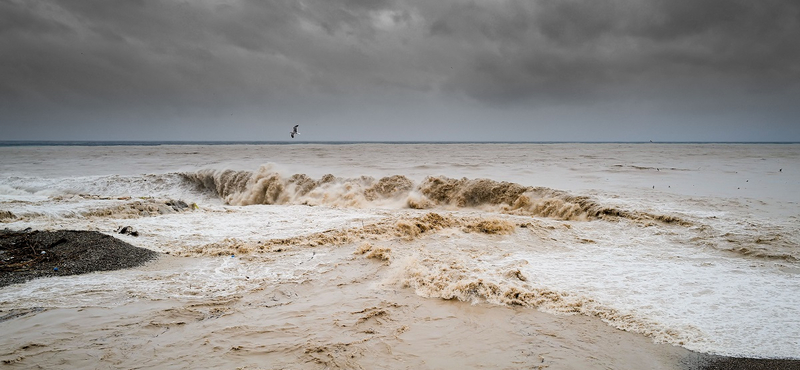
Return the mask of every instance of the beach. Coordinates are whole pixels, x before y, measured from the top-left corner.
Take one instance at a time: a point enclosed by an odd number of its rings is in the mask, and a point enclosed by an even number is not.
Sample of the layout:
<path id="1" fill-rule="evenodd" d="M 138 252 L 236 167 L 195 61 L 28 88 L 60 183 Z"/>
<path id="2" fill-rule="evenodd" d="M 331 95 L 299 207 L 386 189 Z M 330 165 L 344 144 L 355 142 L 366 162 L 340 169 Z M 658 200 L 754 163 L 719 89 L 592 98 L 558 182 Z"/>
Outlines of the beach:
<path id="1" fill-rule="evenodd" d="M 310 144 L 232 145 L 46 146 L 1 147 L 0 226 L 9 230 L 77 230 L 99 232 L 160 255 L 134 267 L 79 275 L 45 277 L 0 287 L 0 328 L 6 334 L 0 342 L 0 358 L 8 367 L 211 368 L 483 368 L 614 369 L 795 368 L 800 357 L 798 215 L 800 145 L 786 144 Z M 118 232 L 127 225 L 138 235 Z"/>

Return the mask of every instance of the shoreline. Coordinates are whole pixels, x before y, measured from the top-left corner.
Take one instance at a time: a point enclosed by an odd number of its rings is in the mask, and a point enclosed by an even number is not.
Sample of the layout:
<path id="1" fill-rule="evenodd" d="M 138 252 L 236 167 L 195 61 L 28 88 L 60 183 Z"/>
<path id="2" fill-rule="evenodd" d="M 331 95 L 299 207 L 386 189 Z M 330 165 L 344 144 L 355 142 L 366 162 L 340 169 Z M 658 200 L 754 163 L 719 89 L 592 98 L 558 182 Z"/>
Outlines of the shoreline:
<path id="1" fill-rule="evenodd" d="M 19 249 L 31 249 L 24 268 L 7 272 L 9 263 L 5 260 L 0 277 L 0 289 L 12 289 L 9 285 L 23 283 L 31 279 L 137 267 L 158 257 L 158 253 L 146 249 L 133 246 L 109 235 L 87 231 L 73 231 L 69 230 L 16 232 L 0 229 L 0 250 L 4 260 L 9 259 L 12 251 L 17 251 L 14 258 L 20 259 Z M 673 355 L 665 356 L 679 361 L 675 368 L 686 370 L 756 369 L 800 369 L 800 359 L 781 359 L 733 357 L 707 354 L 690 351 L 679 347 L 670 350 L 666 345 L 655 344 Z M 45 311 L 33 309 L 16 312 L 12 310 L 0 311 L 0 323 L 7 324 L 12 321 Z M 559 317 L 554 317 L 553 321 L 588 322 L 593 318 L 570 319 Z M 405 300 L 428 300 L 404 292 Z M 490 308 L 475 308 L 478 318 L 483 310 L 494 310 Z M 469 302 L 451 302 L 455 304 L 463 304 L 465 309 L 469 310 Z M 425 305 L 437 305 L 436 299 L 432 299 Z M 54 265 L 65 266 L 54 272 Z M 638 336 L 640 335 L 626 332 L 625 336 Z M 380 327 L 376 326 L 369 331 L 379 331 Z M 387 312 L 394 306 L 388 305 Z M 356 287 L 351 287 L 352 291 L 357 291 Z M 354 268 L 356 262 L 351 262 Z"/>

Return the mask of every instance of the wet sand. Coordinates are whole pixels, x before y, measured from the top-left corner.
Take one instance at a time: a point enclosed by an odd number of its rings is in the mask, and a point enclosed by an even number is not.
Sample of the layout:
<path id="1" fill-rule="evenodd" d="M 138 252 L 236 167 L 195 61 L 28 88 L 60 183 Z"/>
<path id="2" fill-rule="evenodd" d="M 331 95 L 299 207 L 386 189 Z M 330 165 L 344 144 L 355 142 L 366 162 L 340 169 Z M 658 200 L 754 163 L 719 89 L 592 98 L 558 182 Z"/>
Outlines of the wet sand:
<path id="1" fill-rule="evenodd" d="M 644 336 L 615 329 L 597 319 L 583 316 L 555 316 L 531 309 L 419 297 L 410 289 L 384 285 L 386 270 L 381 258 L 370 258 L 347 248 L 319 248 L 289 251 L 312 260 L 328 257 L 313 271 L 300 272 L 245 294 L 219 299 L 144 299 L 110 307 L 20 308 L 0 312 L 0 361 L 9 368 L 84 368 L 91 367 L 126 368 L 234 368 L 253 369 L 398 368 L 402 369 L 509 368 L 586 369 L 603 368 L 626 369 L 799 369 L 799 361 L 739 359 L 698 354 L 674 345 L 656 344 Z M 138 269 L 167 270 L 194 263 L 195 258 L 165 256 Z M 286 257 L 279 254 L 269 257 L 252 256 L 250 263 L 269 263 L 269 259 Z M 103 243 L 93 243 L 93 248 L 103 248 Z"/>

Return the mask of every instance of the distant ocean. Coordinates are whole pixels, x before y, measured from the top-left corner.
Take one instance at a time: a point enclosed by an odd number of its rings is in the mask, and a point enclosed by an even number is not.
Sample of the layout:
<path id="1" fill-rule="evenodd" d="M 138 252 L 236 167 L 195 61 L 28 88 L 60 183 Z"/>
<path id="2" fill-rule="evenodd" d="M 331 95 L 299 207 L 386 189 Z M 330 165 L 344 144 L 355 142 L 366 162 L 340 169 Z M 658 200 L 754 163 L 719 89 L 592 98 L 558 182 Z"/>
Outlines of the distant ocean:
<path id="1" fill-rule="evenodd" d="M 565 141 L 306 141 L 298 140 L 276 141 L 35 141 L 20 140 L 16 141 L 0 141 L 0 146 L 151 146 L 174 145 L 274 145 L 297 144 L 333 145 L 368 144 L 489 144 L 650 144 L 654 142 L 650 141 L 621 141 L 617 142 Z M 704 142 L 669 141 L 665 142 L 655 142 L 657 144 L 797 144 L 797 142 Z"/>
<path id="2" fill-rule="evenodd" d="M 531 328 L 513 318 L 538 311 L 564 318 L 582 317 L 647 338 L 647 342 L 666 343 L 703 353 L 766 358 L 800 358 L 800 143 L 510 143 L 242 142 L 100 142 L 0 141 L 0 228 L 96 230 L 112 234 L 132 244 L 165 253 L 165 257 L 147 268 L 39 280 L 0 289 L 0 310 L 44 309 L 11 322 L 1 322 L 0 353 L 13 353 L 15 343 L 30 341 L 57 366 L 62 351 L 93 356 L 129 348 L 131 353 L 116 359 L 121 366 L 193 363 L 220 366 L 260 359 L 275 364 L 325 361 L 331 367 L 365 366 L 402 357 L 410 366 L 422 364 L 407 346 L 432 340 L 436 330 L 480 328 L 448 341 L 463 344 L 452 353 L 474 353 L 466 338 L 481 335 L 484 351 L 502 353 L 538 333 L 552 330 L 553 352 L 593 355 L 579 329 Z M 159 206 L 177 198 L 197 208 L 176 213 Z M 155 350 L 144 338 L 176 350 L 183 362 Z M 119 226 L 133 226 L 141 236 L 113 234 Z M 459 301 L 471 303 L 480 314 L 450 305 Z M 532 364 L 514 354 L 498 359 Z M 48 335 L 34 336 L 37 325 L 45 325 Z"/>

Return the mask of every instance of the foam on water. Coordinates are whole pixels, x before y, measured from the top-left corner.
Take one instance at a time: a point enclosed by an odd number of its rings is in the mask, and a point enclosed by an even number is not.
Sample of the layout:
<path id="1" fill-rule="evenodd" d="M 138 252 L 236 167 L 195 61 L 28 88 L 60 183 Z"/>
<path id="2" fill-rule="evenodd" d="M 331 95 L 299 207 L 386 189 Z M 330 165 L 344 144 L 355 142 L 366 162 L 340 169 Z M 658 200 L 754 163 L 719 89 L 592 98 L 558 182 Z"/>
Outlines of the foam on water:
<path id="1" fill-rule="evenodd" d="M 602 314 L 603 319 L 620 328 L 639 332 L 698 351 L 730 355 L 796 357 L 800 342 L 800 295 L 791 294 L 800 284 L 800 274 L 783 272 L 778 264 L 729 256 L 677 242 L 663 235 L 633 232 L 623 227 L 603 225 L 614 229 L 615 240 L 602 240 L 599 232 L 583 234 L 598 242 L 572 245 L 569 251 L 538 253 L 519 252 L 508 257 L 532 262 L 520 267 L 523 274 L 536 284 L 592 299 L 600 305 L 616 310 L 612 315 Z M 676 338 L 664 337 L 671 331 L 681 332 Z M 790 335 L 774 337 L 779 331 Z"/>
<path id="2" fill-rule="evenodd" d="M 796 357 L 800 334 L 800 296 L 793 294 L 800 285 L 800 270 L 786 268 L 795 265 L 742 258 L 713 249 L 699 248 L 674 234 L 675 230 L 652 227 L 641 229 L 625 223 L 596 222 L 591 224 L 572 224 L 567 228 L 557 224 L 531 225 L 502 240 L 489 240 L 472 236 L 466 239 L 452 235 L 444 239 L 428 240 L 422 245 L 406 249 L 393 244 L 392 248 L 369 247 L 389 256 L 394 272 L 384 283 L 414 288 L 421 296 L 533 307 L 556 314 L 582 314 L 598 317 L 617 328 L 644 334 L 657 341 L 675 344 L 700 352 L 753 357 Z M 552 244 L 548 239 L 561 241 Z"/>
<path id="3" fill-rule="evenodd" d="M 187 250 L 223 242 L 246 242 L 273 239 L 287 238 L 335 229 L 345 228 L 385 217 L 379 211 L 307 207 L 298 205 L 284 206 L 270 206 L 258 205 L 247 207 L 237 207 L 214 205 L 203 205 L 200 209 L 153 216 L 129 215 L 127 207 L 122 207 L 122 212 L 94 212 L 80 218 L 71 213 L 68 217 L 43 217 L 31 217 L 17 220 L 9 225 L 19 229 L 27 228 L 48 229 L 68 228 L 112 233 L 121 226 L 131 226 L 140 232 L 138 236 L 122 235 L 115 236 L 130 243 L 165 253 L 181 254 Z M 96 203 L 83 201 L 82 206 L 86 207 Z M 114 200 L 115 204 L 123 202 Z M 115 211 L 121 208 L 111 208 Z"/>
<path id="4" fill-rule="evenodd" d="M 237 256 L 222 256 L 214 258 L 187 259 L 183 258 L 163 258 L 141 269 L 93 273 L 89 274 L 38 279 L 10 288 L 0 290 L 0 308 L 60 307 L 116 306 L 144 299 L 153 301 L 171 299 L 186 301 L 203 301 L 234 297 L 267 286 L 293 281 L 309 271 L 321 272 L 325 269 L 321 264 L 326 254 L 309 252 L 285 255 L 280 259 L 268 264 L 245 260 Z"/>
<path id="5" fill-rule="evenodd" d="M 332 253 L 343 246 L 387 265 L 383 286 L 406 286 L 423 296 L 529 307 L 559 314 L 582 314 L 599 317 L 614 326 L 699 351 L 732 355 L 800 358 L 800 294 L 799 230 L 800 145 L 759 146 L 511 145 L 415 145 L 194 147 L 92 148 L 0 148 L 4 160 L 0 167 L 0 222 L 11 229 L 76 229 L 109 232 L 128 224 L 141 232 L 139 237 L 118 235 L 132 244 L 191 258 L 167 258 L 141 269 L 37 280 L 0 289 L 0 307 L 69 307 L 114 305 L 140 300 L 198 300 L 231 297 L 259 290 L 263 286 L 318 273 L 350 254 Z M 199 207 L 181 212 L 152 211 L 169 199 L 182 199 Z M 102 152 L 103 162 L 81 174 L 77 168 Z"/>
<path id="6" fill-rule="evenodd" d="M 8 196 L 15 195 L 33 195 L 54 197 L 86 194 L 95 196 L 110 197 L 154 197 L 179 198 L 188 196 L 197 197 L 202 195 L 195 192 L 186 184 L 178 174 L 142 174 L 144 175 L 122 176 L 118 175 L 52 178 L 46 177 L 11 177 L 4 179 L 0 189 L 0 194 Z"/>
<path id="7" fill-rule="evenodd" d="M 304 174 L 296 174 L 288 177 L 273 170 L 272 166 L 263 166 L 256 172 L 226 170 L 222 171 L 210 170 L 182 174 L 188 182 L 194 183 L 200 189 L 217 195 L 228 204 L 235 205 L 270 204 L 298 204 L 361 208 L 374 207 L 426 209 L 443 207 L 458 208 L 482 208 L 488 211 L 586 221 L 595 219 L 621 217 L 633 219 L 683 223 L 688 222 L 672 215 L 652 214 L 624 210 L 603 205 L 586 196 L 576 196 L 563 191 L 548 188 L 524 186 L 519 184 L 489 179 L 455 179 L 442 176 L 428 176 L 418 184 L 403 175 L 394 175 L 377 179 L 367 176 L 356 178 L 338 178 L 330 174 L 316 180 Z"/>

